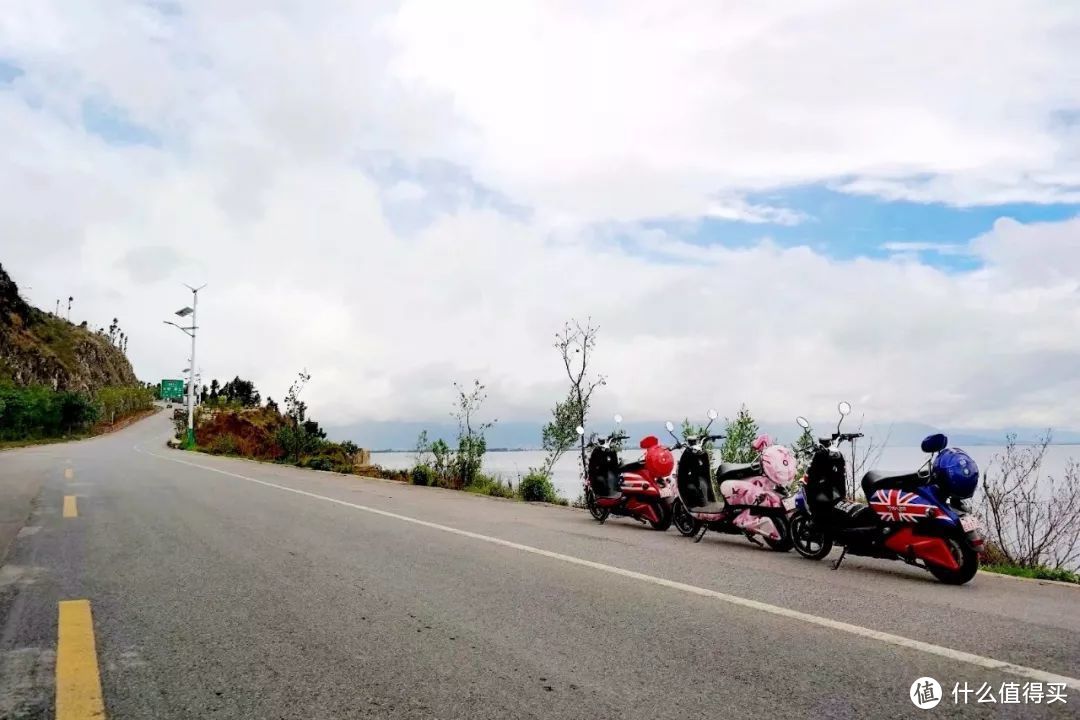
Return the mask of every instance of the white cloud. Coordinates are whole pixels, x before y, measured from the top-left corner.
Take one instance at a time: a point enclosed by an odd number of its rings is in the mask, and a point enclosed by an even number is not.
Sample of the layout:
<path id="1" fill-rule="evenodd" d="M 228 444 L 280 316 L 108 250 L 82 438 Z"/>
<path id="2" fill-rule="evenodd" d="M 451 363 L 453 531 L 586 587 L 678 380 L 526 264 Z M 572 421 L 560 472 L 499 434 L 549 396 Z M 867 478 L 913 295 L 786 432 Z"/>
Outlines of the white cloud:
<path id="1" fill-rule="evenodd" d="M 539 206 L 622 219 L 669 214 L 704 214 L 714 193 L 838 178 L 853 191 L 964 204 L 1077 198 L 1080 173 L 1076 112 L 1080 105 L 1080 58 L 1074 50 L 1080 33 L 1080 7 L 1067 3 L 958 2 L 912 11 L 910 3 L 831 0 L 798 3 L 624 2 L 589 5 L 563 2 L 487 3 L 477 0 L 449 4 L 428 0 L 406 0 L 390 25 L 397 50 L 393 66 L 399 76 L 447 94 L 465 125 L 462 154 L 477 165 L 481 178 Z"/>
<path id="2" fill-rule="evenodd" d="M 1080 307 L 1075 276 L 1078 221 L 1031 226 L 1004 220 L 965 249 L 985 265 L 974 272 L 948 273 L 909 259 L 836 261 L 807 248 L 783 249 L 765 240 L 744 249 L 692 246 L 672 231 L 634 232 L 634 218 L 717 216 L 749 222 L 797 223 L 799 211 L 747 200 L 749 190 L 846 177 L 860 192 L 919 192 L 934 200 L 981 203 L 980 188 L 996 187 L 1022 198 L 1051 199 L 1076 188 L 1076 146 L 1062 144 L 1068 130 L 1044 123 L 1051 113 L 1076 103 L 1064 5 L 975 7 L 936 8 L 917 19 L 907 5 L 830 3 L 787 5 L 639 4 L 424 4 L 407 0 L 399 8 L 337 3 L 292 5 L 190 3 L 179 16 L 162 16 L 146 6 L 111 5 L 60 12 L 45 2 L 22 2 L 0 16 L 0 53 L 26 70 L 0 97 L 0 130 L 11 146 L 0 171 L 0 259 L 41 307 L 73 293 L 76 317 L 102 326 L 118 315 L 142 376 L 176 375 L 188 354 L 185 337 L 160 322 L 188 299 L 179 282 L 210 283 L 200 298 L 200 364 L 208 377 L 241 374 L 280 400 L 297 369 L 310 369 L 309 404 L 323 422 L 445 416 L 453 381 L 481 377 L 489 383 L 493 413 L 539 417 L 561 390 L 561 375 L 551 338 L 566 317 L 591 314 L 603 328 L 596 364 L 610 377 L 597 409 L 637 417 L 681 417 L 715 406 L 728 414 L 745 401 L 762 417 L 829 414 L 838 397 L 865 398 L 859 409 L 871 419 L 915 419 L 962 425 L 1046 424 L 1080 426 L 1080 412 L 1061 399 L 1076 396 Z M 161 148 L 111 146 L 81 128 L 78 107 L 85 97 L 104 97 L 162 138 Z M 364 168 L 381 153 L 409 162 L 433 159 L 463 170 L 433 191 L 422 176 L 392 179 Z M 414 203 L 425 221 L 401 233 L 387 216 Z M 481 201 L 472 180 L 525 207 L 520 213 Z M 607 220 L 626 230 L 627 241 L 612 239 Z M 450 203 L 446 183 L 464 186 Z"/>

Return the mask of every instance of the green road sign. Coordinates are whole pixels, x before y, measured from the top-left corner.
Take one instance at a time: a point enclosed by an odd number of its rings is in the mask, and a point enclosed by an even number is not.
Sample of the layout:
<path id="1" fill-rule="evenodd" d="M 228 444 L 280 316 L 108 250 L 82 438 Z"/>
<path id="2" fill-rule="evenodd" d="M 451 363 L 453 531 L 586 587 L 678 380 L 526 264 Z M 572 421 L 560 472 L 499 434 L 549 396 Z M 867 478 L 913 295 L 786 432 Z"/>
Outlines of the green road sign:
<path id="1" fill-rule="evenodd" d="M 182 399 L 184 395 L 185 384 L 184 380 L 176 379 L 163 379 L 161 382 L 161 397 L 164 399 Z"/>

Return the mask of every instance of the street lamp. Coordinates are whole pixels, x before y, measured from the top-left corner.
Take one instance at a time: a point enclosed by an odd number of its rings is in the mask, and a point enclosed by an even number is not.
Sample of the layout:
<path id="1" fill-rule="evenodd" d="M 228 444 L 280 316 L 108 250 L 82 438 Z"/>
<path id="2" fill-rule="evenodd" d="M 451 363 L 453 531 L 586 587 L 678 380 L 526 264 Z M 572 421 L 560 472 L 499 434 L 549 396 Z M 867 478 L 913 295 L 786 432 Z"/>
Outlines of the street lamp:
<path id="1" fill-rule="evenodd" d="M 195 445 L 194 424 L 194 392 L 195 378 L 194 373 L 196 353 L 196 332 L 198 328 L 196 318 L 198 292 L 205 287 L 205 285 L 195 288 L 188 285 L 184 285 L 193 292 L 193 306 L 186 306 L 175 312 L 178 317 L 185 318 L 191 315 L 191 325 L 187 328 L 167 319 L 163 322 L 178 328 L 190 336 L 192 343 L 190 365 L 185 371 L 189 373 L 187 400 L 188 419 L 185 446 L 190 448 Z"/>

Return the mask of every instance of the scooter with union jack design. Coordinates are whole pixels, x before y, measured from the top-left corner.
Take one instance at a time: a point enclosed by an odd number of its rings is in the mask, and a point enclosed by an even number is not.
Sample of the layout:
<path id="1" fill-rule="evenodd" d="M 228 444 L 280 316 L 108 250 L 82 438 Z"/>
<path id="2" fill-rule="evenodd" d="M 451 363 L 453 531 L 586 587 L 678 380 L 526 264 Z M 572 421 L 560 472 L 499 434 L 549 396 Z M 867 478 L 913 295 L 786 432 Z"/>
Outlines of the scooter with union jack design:
<path id="1" fill-rule="evenodd" d="M 977 487 L 979 472 L 975 461 L 961 449 L 947 448 L 947 437 L 941 434 L 929 435 L 920 447 L 931 456 L 917 472 L 895 473 L 869 471 L 860 482 L 869 504 L 853 502 L 846 498 L 845 456 L 833 447 L 862 437 L 861 433 L 840 433 L 840 425 L 852 407 L 844 401 L 839 404 L 841 419 L 830 438 L 820 438 L 813 447 L 810 465 L 795 499 L 795 511 L 790 520 L 792 540 L 798 554 L 817 561 L 827 556 L 835 543 L 844 549 L 834 568 L 838 568 L 847 553 L 886 559 L 898 559 L 927 570 L 942 582 L 959 585 L 970 581 L 976 573 L 983 544 L 980 523 L 965 504 Z M 798 417 L 798 424 L 807 431 L 810 426 L 806 418 Z"/>

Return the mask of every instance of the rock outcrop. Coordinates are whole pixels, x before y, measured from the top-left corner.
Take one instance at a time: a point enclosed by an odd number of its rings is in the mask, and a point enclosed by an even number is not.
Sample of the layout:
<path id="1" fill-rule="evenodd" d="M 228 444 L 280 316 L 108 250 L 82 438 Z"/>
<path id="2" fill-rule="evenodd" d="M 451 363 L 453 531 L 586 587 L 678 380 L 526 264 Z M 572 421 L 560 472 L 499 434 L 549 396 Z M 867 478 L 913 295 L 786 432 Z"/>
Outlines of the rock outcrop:
<path id="1" fill-rule="evenodd" d="M 58 390 L 80 391 L 93 393 L 102 387 L 137 384 L 138 380 L 127 357 L 104 336 L 32 307 L 20 297 L 17 286 L 0 265 L 0 382 L 12 382 L 17 386 L 42 385 Z"/>

